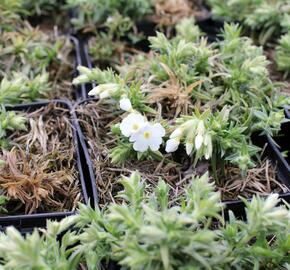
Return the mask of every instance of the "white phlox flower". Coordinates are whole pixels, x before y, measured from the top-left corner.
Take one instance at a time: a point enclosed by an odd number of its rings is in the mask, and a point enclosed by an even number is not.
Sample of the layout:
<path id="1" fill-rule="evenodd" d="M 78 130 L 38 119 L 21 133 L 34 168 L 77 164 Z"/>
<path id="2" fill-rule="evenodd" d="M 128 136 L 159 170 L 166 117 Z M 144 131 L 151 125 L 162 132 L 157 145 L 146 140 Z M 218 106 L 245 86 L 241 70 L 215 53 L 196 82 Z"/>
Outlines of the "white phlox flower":
<path id="1" fill-rule="evenodd" d="M 162 139 L 165 135 L 165 130 L 160 123 L 149 123 L 146 118 L 139 113 L 133 112 L 128 115 L 127 117 L 123 119 L 120 125 L 121 132 L 124 136 L 129 137 L 129 141 L 133 143 L 133 147 L 135 151 L 143 152 L 149 149 L 149 148 L 153 151 L 157 151 L 162 143 L 163 139 Z"/>
<path id="2" fill-rule="evenodd" d="M 165 130 L 160 123 L 156 123 L 154 124 L 146 122 L 137 132 L 136 132 L 131 135 L 130 140 L 132 142 L 134 142 L 133 147 L 135 151 L 143 152 L 149 149 L 149 148 L 153 151 L 157 151 L 162 143 L 163 139 L 161 138 L 165 136 Z"/>
<path id="3" fill-rule="evenodd" d="M 115 83 L 106 83 L 104 84 L 100 84 L 92 89 L 88 94 L 90 96 L 99 96 L 100 99 L 103 99 L 113 95 L 119 88 L 119 85 Z"/>
<path id="4" fill-rule="evenodd" d="M 127 117 L 123 119 L 120 125 L 121 132 L 124 136 L 129 137 L 133 134 L 139 131 L 140 128 L 147 122 L 146 118 L 139 113 L 130 113 Z"/>

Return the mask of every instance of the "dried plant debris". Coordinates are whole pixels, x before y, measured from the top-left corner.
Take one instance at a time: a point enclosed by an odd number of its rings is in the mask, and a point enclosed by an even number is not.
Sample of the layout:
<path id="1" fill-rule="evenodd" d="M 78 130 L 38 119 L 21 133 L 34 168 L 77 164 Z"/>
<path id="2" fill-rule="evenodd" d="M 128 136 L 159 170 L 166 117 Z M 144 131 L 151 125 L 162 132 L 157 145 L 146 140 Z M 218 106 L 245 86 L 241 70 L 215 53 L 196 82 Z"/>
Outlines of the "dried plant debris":
<path id="1" fill-rule="evenodd" d="M 174 199 L 184 193 L 184 189 L 192 179 L 192 175 L 203 175 L 209 168 L 208 162 L 200 162 L 194 167 L 191 160 L 180 152 L 176 154 L 174 159 L 167 158 L 166 155 L 158 160 L 137 160 L 128 159 L 124 164 L 120 165 L 113 164 L 110 155 L 111 151 L 118 143 L 110 127 L 121 119 L 122 115 L 117 111 L 112 112 L 109 106 L 101 102 L 91 101 L 80 105 L 77 109 L 78 117 L 88 145 L 89 151 L 93 164 L 100 201 L 100 205 L 103 206 L 110 202 L 115 202 L 120 203 L 122 199 L 115 196 L 120 190 L 121 186 L 118 180 L 122 175 L 128 176 L 134 171 L 138 171 L 146 183 L 148 190 L 152 190 L 157 184 L 160 177 L 169 185 L 172 202 L 174 204 Z M 256 194 L 263 196 L 267 195 L 274 191 L 278 193 L 283 193 L 289 191 L 286 186 L 277 181 L 275 168 L 267 159 L 264 162 L 249 170 L 245 179 L 241 177 L 239 168 L 231 166 L 225 171 L 225 175 L 220 171 L 218 177 L 223 181 L 218 183 L 216 188 L 221 191 L 222 199 L 237 199 L 239 195 L 248 198 Z"/>
<path id="2" fill-rule="evenodd" d="M 8 200 L 6 207 L 9 214 L 27 214 L 49 212 L 61 212 L 74 210 L 78 202 L 82 201 L 81 192 L 78 184 L 78 173 L 72 127 L 70 121 L 69 112 L 58 105 L 50 104 L 35 111 L 26 113 L 29 120 L 27 124 L 27 131 L 18 131 L 10 134 L 9 139 L 13 148 L 6 150 L 2 149 L 0 158 L 6 163 L 0 169 L 0 187 L 1 195 L 5 196 Z"/>
<path id="3" fill-rule="evenodd" d="M 161 26 L 171 26 L 175 25 L 179 22 L 184 18 L 188 17 L 193 16 L 198 19 L 204 19 L 209 16 L 209 12 L 203 7 L 202 1 L 198 0 L 154 0 L 154 6 L 155 12 L 151 19 Z"/>
<path id="4" fill-rule="evenodd" d="M 251 197 L 255 194 L 256 195 L 264 196 L 268 195 L 272 193 L 285 193 L 290 191 L 289 187 L 288 187 L 277 180 L 277 173 L 276 168 L 270 161 L 266 159 L 258 166 L 254 168 L 249 169 L 245 178 L 245 179 L 242 178 L 238 169 L 233 167 L 227 168 L 225 171 L 224 181 L 222 183 L 218 183 L 218 187 L 221 191 L 222 197 L 225 200 L 229 200 L 236 199 L 238 195 L 247 198 Z"/>

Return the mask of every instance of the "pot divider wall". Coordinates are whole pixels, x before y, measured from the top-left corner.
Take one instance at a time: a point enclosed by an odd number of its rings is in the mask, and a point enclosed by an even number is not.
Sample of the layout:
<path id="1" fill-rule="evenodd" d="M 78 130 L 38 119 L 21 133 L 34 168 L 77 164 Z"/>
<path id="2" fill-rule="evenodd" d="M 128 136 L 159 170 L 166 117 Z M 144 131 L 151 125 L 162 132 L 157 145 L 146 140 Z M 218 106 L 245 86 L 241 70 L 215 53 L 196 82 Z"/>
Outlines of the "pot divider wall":
<path id="1" fill-rule="evenodd" d="M 45 227 L 47 219 L 54 220 L 60 220 L 65 217 L 71 215 L 75 213 L 73 210 L 68 212 L 56 212 L 40 213 L 30 214 L 24 215 L 24 214 L 12 216 L 6 216 L 0 217 L 0 231 L 4 231 L 7 226 L 13 226 L 23 233 L 32 231 L 34 228 L 41 227 Z M 70 120 L 72 128 L 73 138 L 73 143 L 75 146 L 76 169 L 78 170 L 79 180 L 79 187 L 81 192 L 83 203 L 88 204 L 89 200 L 84 175 L 83 169 L 81 163 L 80 148 L 77 136 L 77 126 L 75 125 L 76 121 L 73 114 L 70 113 Z M 51 101 L 42 101 L 29 104 L 12 106 L 6 106 L 6 109 L 10 111 L 34 111 L 38 109 L 46 106 L 51 103 L 54 103 L 66 109 L 70 112 L 72 111 L 72 106 L 69 102 L 62 100 L 55 100 Z"/>
<path id="2" fill-rule="evenodd" d="M 77 66 L 81 65 L 85 65 L 84 61 L 82 45 L 79 39 L 73 36 L 70 36 L 70 39 L 73 44 L 74 44 L 75 56 L 75 67 L 73 77 L 75 77 L 79 75 L 77 70 Z M 81 84 L 79 85 L 73 87 L 75 94 L 76 100 L 81 100 L 85 98 L 87 93 L 85 84 Z"/>
<path id="3" fill-rule="evenodd" d="M 98 206 L 98 195 L 96 181 L 93 165 L 88 149 L 86 139 L 81 129 L 78 118 L 75 111 L 78 106 L 86 102 L 87 102 L 87 100 L 83 100 L 78 102 L 74 105 L 72 113 L 75 119 L 74 124 L 75 124 L 79 142 L 81 149 L 80 154 L 81 154 L 83 170 L 84 176 L 86 180 L 88 193 L 89 194 L 90 202 L 94 208 Z"/>

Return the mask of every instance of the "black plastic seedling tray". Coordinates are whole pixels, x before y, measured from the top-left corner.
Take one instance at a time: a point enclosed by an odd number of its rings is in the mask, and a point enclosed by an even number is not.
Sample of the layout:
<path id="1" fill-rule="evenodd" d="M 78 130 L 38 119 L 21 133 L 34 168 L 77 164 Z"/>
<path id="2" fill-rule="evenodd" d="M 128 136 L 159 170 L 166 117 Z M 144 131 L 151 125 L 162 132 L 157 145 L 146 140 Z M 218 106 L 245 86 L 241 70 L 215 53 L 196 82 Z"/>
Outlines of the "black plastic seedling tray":
<path id="1" fill-rule="evenodd" d="M 58 212 L 42 213 L 38 213 L 26 215 L 22 215 L 6 216 L 0 217 L 0 231 L 4 231 L 6 227 L 11 226 L 15 227 L 22 233 L 31 232 L 34 228 L 45 227 L 47 219 L 54 220 L 60 220 L 67 216 L 75 214 L 75 211 L 71 211 L 69 212 Z M 81 159 L 80 148 L 77 135 L 77 126 L 75 125 L 76 121 L 73 114 L 71 114 L 71 124 L 73 132 L 73 138 L 75 146 L 77 167 L 79 175 L 79 183 L 82 194 L 83 203 L 88 204 L 89 202 L 89 198 L 86 186 L 84 175 L 83 168 L 81 164 Z M 72 105 L 68 101 L 60 100 L 53 100 L 51 101 L 41 101 L 29 104 L 12 106 L 6 106 L 6 109 L 10 111 L 33 111 L 45 106 L 51 103 L 55 103 L 60 106 L 71 111 L 73 110 Z"/>

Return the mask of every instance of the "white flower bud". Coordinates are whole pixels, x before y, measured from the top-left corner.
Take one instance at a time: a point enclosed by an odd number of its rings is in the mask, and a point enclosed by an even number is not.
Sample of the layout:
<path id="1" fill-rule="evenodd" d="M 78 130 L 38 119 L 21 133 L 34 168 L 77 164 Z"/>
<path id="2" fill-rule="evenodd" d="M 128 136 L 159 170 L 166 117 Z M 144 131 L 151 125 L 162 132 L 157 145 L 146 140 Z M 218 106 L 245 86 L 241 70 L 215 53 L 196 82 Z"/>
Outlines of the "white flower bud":
<path id="1" fill-rule="evenodd" d="M 198 134 L 195 139 L 195 146 L 196 150 L 199 150 L 201 147 L 203 142 L 203 138 L 202 135 Z"/>
<path id="2" fill-rule="evenodd" d="M 171 132 L 170 139 L 175 138 L 182 136 L 182 132 L 183 133 L 181 128 L 179 128 L 175 129 L 172 133 Z"/>
<path id="3" fill-rule="evenodd" d="M 167 153 L 174 152 L 177 150 L 180 143 L 180 140 L 178 140 L 175 138 L 171 139 L 169 139 L 166 143 L 166 149 L 165 149 Z"/>
<path id="4" fill-rule="evenodd" d="M 88 79 L 87 75 L 83 74 L 81 75 L 77 76 L 79 77 L 74 78 L 72 82 L 74 85 L 78 84 L 85 83 L 89 80 Z"/>
<path id="5" fill-rule="evenodd" d="M 113 93 L 117 91 L 119 87 L 119 85 L 115 83 L 107 83 L 105 84 L 101 84 L 93 88 L 88 94 L 90 96 L 95 96 L 99 95 L 101 99 L 109 96 Z M 102 93 L 105 92 L 104 94 Z"/>
<path id="6" fill-rule="evenodd" d="M 99 94 L 100 99 L 102 99 L 106 98 L 110 96 L 110 92 L 107 90 L 102 92 Z"/>
<path id="7" fill-rule="evenodd" d="M 101 90 L 100 85 L 99 85 L 95 87 L 90 91 L 89 91 L 88 95 L 91 96 L 95 96 L 99 95 L 99 94 Z"/>
<path id="8" fill-rule="evenodd" d="M 186 143 L 185 147 L 186 145 L 186 151 L 187 155 L 191 155 L 193 148 L 193 143 L 189 142 L 187 143 Z"/>
<path id="9" fill-rule="evenodd" d="M 125 97 L 121 98 L 121 99 L 119 103 L 121 109 L 125 111 L 129 111 L 132 110 L 132 105 L 130 99 L 129 99 Z"/>

